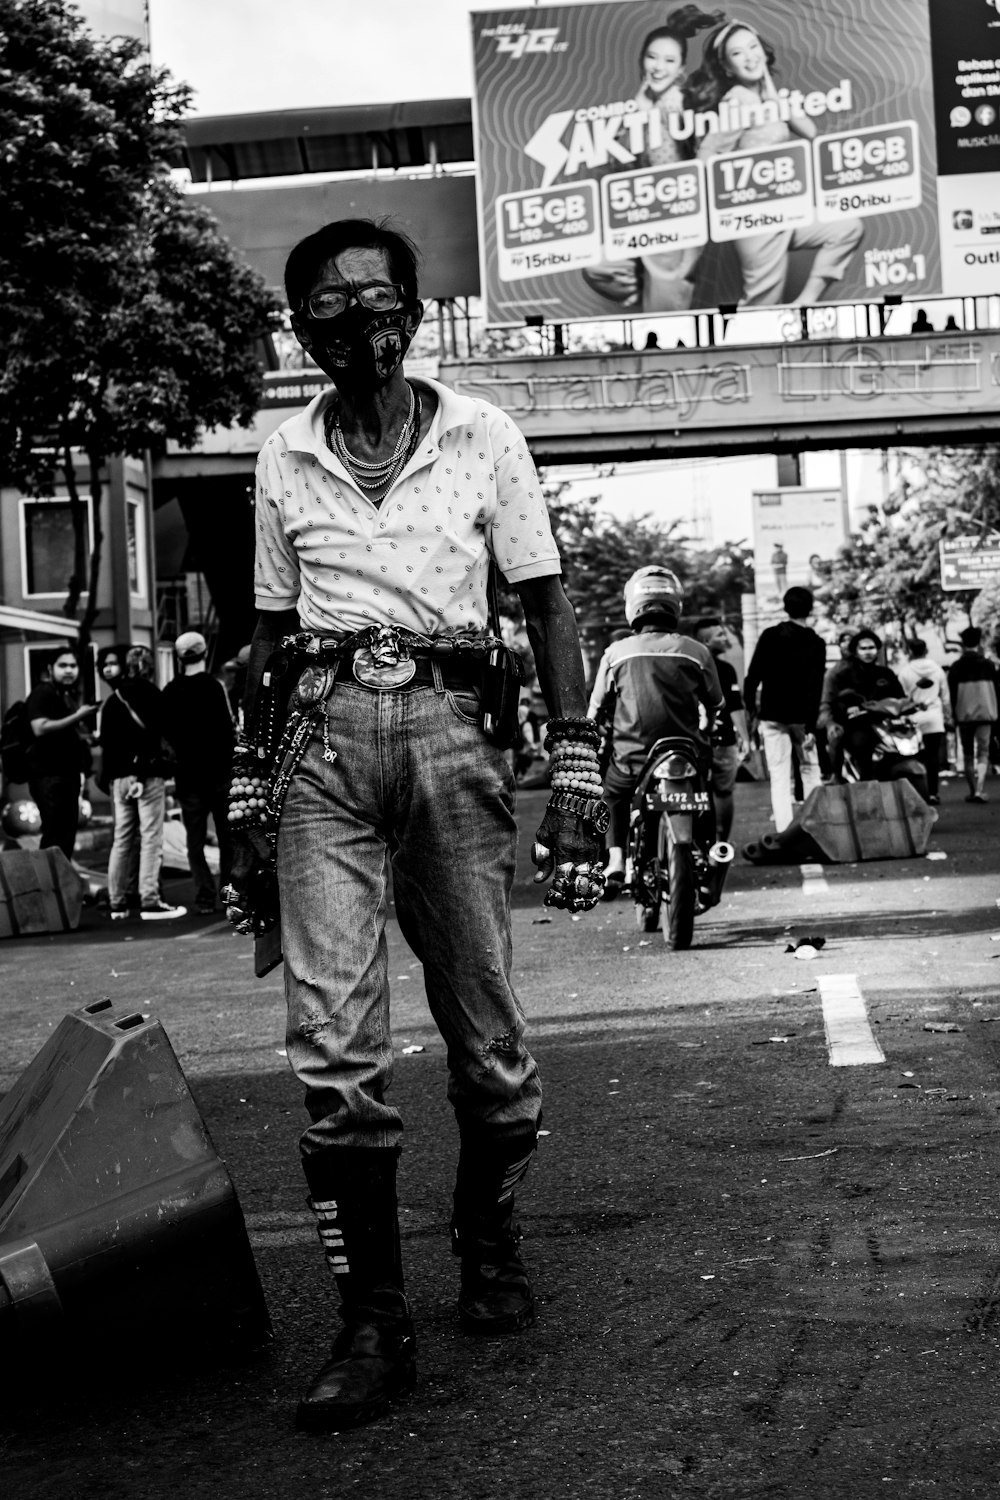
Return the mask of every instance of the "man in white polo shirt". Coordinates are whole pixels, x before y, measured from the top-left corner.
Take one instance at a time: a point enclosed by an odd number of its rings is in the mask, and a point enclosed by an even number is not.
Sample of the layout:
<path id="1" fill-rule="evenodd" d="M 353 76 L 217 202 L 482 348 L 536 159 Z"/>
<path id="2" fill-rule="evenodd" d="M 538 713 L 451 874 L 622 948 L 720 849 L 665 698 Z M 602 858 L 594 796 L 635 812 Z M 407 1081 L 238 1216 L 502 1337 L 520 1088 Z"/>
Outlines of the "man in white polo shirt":
<path id="1" fill-rule="evenodd" d="M 511 983 L 510 897 L 516 846 L 513 778 L 501 746 L 519 697 L 512 663 L 491 632 L 486 585 L 491 559 L 519 594 L 550 719 L 550 745 L 560 774 L 534 850 L 540 881 L 555 873 L 548 901 L 579 911 L 600 898 L 603 808 L 574 615 L 563 590 L 542 491 L 524 439 L 503 411 L 428 380 L 406 380 L 401 362 L 421 318 L 414 246 L 385 226 L 358 219 L 330 224 L 292 249 L 285 285 L 297 337 L 334 384 L 269 438 L 258 463 L 256 585 L 259 614 L 248 674 L 245 723 L 273 764 L 268 814 L 275 835 L 291 1065 L 304 1084 L 311 1123 L 301 1140 L 303 1164 L 326 1258 L 337 1278 L 344 1327 L 298 1410 L 300 1427 L 336 1431 L 374 1418 L 414 1384 L 413 1328 L 402 1282 L 395 1185 L 402 1121 L 386 1099 L 392 1068 L 385 926 L 390 862 L 396 917 L 422 964 L 429 1006 L 448 1047 L 449 1091 L 461 1138 L 451 1240 L 461 1260 L 460 1321 L 469 1333 L 512 1333 L 533 1322 L 533 1298 L 512 1222 L 513 1194 L 535 1150 L 541 1099 L 538 1069 L 524 1042 L 524 1015 Z M 272 664 L 291 657 L 291 716 L 277 755 Z M 253 915 L 245 862 L 230 893 L 230 914 L 245 926 Z"/>

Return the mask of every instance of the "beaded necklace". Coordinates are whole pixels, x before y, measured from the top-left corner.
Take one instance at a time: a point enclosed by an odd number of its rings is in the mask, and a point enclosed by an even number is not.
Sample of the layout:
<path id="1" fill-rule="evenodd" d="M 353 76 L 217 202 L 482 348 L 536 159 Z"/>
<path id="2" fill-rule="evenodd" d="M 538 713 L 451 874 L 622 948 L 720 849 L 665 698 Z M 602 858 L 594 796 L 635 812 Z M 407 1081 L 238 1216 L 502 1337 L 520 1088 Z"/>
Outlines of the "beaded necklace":
<path id="1" fill-rule="evenodd" d="M 408 382 L 409 402 L 408 411 L 392 454 L 385 460 L 371 462 L 360 459 L 349 451 L 340 425 L 339 412 L 334 409 L 328 410 L 325 420 L 325 434 L 328 445 L 337 456 L 360 488 L 374 498 L 375 492 L 382 491 L 388 493 L 411 458 L 419 440 L 422 411 L 420 396 Z"/>

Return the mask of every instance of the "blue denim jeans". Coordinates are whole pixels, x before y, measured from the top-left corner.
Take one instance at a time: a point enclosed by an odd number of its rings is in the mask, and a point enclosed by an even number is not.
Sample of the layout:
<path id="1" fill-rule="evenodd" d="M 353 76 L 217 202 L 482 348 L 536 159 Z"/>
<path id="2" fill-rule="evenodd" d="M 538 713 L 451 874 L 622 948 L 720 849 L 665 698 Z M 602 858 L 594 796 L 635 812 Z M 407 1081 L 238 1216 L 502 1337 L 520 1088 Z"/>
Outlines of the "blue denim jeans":
<path id="1" fill-rule="evenodd" d="M 143 785 L 142 795 L 137 799 L 124 797 L 125 778 L 113 780 L 114 833 L 108 873 L 109 901 L 111 909 L 125 909 L 135 873 L 136 850 L 138 850 L 138 887 L 142 904 L 149 907 L 159 899 L 159 884 L 162 861 L 163 828 L 165 808 L 165 781 L 161 778 L 149 778 Z"/>
<path id="2" fill-rule="evenodd" d="M 505 756 L 488 742 L 476 720 L 476 698 L 426 685 L 381 693 L 338 682 L 324 705 L 327 742 L 337 757 L 325 761 L 321 718 L 286 795 L 277 850 L 288 1019 L 288 1058 L 305 1091 L 311 1123 L 300 1142 L 305 1155 L 335 1145 L 396 1147 L 403 1130 L 398 1112 L 386 1102 L 393 1066 L 385 928 L 390 860 L 396 916 L 406 940 L 422 963 L 429 1009 L 447 1045 L 448 1095 L 458 1117 L 501 1137 L 519 1135 L 537 1126 L 542 1095 L 537 1066 L 524 1045 L 524 1016 L 511 982 L 510 900 L 516 849 L 513 777 Z"/>

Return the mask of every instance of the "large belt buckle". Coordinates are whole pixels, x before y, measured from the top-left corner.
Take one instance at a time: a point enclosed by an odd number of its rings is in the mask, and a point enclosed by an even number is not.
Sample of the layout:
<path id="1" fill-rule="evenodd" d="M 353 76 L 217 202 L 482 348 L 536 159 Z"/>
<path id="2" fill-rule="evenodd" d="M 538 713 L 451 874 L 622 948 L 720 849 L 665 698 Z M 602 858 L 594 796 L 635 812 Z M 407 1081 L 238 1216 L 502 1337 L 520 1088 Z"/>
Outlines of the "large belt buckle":
<path id="1" fill-rule="evenodd" d="M 377 691 L 389 691 L 405 685 L 413 679 L 416 671 L 416 662 L 412 659 L 408 646 L 394 627 L 380 627 L 368 645 L 355 651 L 352 665 L 353 675 L 362 685 Z"/>

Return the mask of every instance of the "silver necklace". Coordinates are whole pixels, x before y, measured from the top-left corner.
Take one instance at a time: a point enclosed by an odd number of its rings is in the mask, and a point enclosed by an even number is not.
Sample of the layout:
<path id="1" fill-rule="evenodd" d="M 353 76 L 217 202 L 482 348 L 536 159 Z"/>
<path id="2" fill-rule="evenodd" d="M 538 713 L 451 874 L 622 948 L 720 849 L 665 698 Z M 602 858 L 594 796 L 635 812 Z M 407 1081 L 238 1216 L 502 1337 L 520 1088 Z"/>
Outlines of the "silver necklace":
<path id="1" fill-rule="evenodd" d="M 393 452 L 387 459 L 373 462 L 358 458 L 348 449 L 340 423 L 339 412 L 333 412 L 330 424 L 331 447 L 362 488 L 381 488 L 390 477 L 394 480 L 408 459 L 417 403 L 413 387 L 408 384 L 409 403 L 407 415 L 402 426 Z"/>

